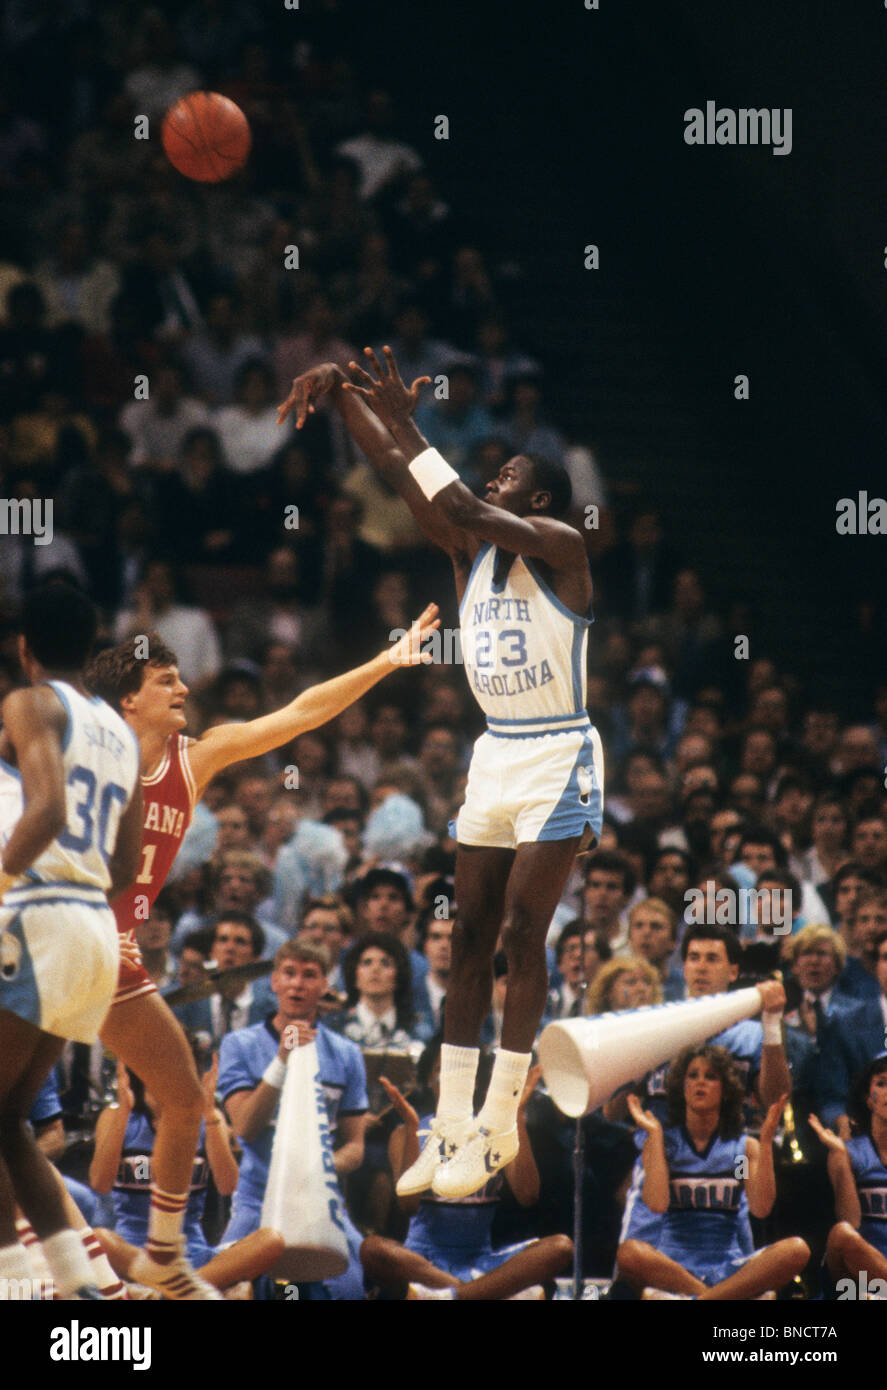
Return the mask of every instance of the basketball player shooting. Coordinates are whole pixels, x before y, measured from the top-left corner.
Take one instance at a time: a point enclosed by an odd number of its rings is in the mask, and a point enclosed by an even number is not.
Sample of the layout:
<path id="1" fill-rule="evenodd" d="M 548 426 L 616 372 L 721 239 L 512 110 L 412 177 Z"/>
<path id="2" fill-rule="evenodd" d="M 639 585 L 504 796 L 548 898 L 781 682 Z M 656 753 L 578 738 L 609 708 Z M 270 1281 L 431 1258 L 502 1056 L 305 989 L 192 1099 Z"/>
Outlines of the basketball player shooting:
<path id="1" fill-rule="evenodd" d="M 464 804 L 455 823 L 457 850 L 455 892 L 458 909 L 446 1011 L 439 1102 L 429 1141 L 396 1186 L 402 1196 L 432 1188 L 441 1198 L 464 1198 L 479 1189 L 518 1153 L 517 1112 L 548 987 L 544 940 L 578 849 L 601 834 L 603 761 L 600 739 L 586 712 L 586 650 L 593 588 L 581 535 L 560 519 L 572 499 L 569 479 L 563 467 L 525 454 L 510 459 L 477 499 L 419 431 L 411 418 L 425 377 L 405 388 L 390 349 L 385 347 L 386 370 L 366 348 L 375 377 L 351 363 L 356 385 L 334 364 L 324 364 L 297 378 L 278 415 L 281 422 L 294 409 L 299 429 L 321 395 L 329 394 L 356 443 L 382 478 L 406 501 L 427 538 L 449 553 L 460 605 L 462 653 L 469 684 L 487 718 L 487 730 L 474 745 Z M 473 1101 L 481 1022 L 490 1008 L 494 953 L 500 930 L 509 965 L 509 985 L 501 1040 L 485 1103 L 475 1119 Z"/>
<path id="2" fill-rule="evenodd" d="M 181 1026 L 143 968 L 134 943 L 135 922 L 145 919 L 166 878 L 198 802 L 215 774 L 237 762 L 258 757 L 331 720 L 399 666 L 418 664 L 420 640 L 438 626 L 436 605 L 429 606 L 398 645 L 359 667 L 309 689 L 285 707 L 251 721 L 215 726 L 197 740 L 184 738 L 186 688 L 179 675 L 176 655 L 149 633 L 147 658 L 137 657 L 133 639 L 99 654 L 87 671 L 88 686 L 116 709 L 138 738 L 145 815 L 139 871 L 127 891 L 112 902 L 122 943 L 119 988 L 101 1030 L 102 1041 L 162 1101 L 153 1155 L 148 1241 L 132 1267 L 131 1278 L 177 1300 L 214 1300 L 221 1296 L 191 1268 L 184 1254 L 182 1232 L 202 1114 L 202 1092 L 193 1057 Z"/>

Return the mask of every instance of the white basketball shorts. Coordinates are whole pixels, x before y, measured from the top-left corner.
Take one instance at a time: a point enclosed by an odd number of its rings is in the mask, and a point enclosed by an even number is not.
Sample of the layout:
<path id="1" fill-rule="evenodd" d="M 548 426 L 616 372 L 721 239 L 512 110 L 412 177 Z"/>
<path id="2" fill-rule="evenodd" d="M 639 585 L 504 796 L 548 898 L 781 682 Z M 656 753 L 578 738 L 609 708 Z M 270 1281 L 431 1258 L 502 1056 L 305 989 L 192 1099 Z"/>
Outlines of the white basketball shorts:
<path id="1" fill-rule="evenodd" d="M 604 780 L 603 750 L 597 729 L 589 724 L 563 732 L 541 734 L 488 731 L 480 736 L 473 749 L 464 803 L 449 830 L 461 845 L 516 848 L 519 843 L 562 840 L 585 834 L 589 829 L 598 841 L 602 825 Z"/>
<path id="2" fill-rule="evenodd" d="M 0 907 L 0 1009 L 8 1010 L 46 1032 L 61 1038 L 89 1044 L 94 1042 L 114 997 L 119 965 L 118 935 L 115 920 L 102 890 L 68 882 L 15 888 L 7 892 Z"/>

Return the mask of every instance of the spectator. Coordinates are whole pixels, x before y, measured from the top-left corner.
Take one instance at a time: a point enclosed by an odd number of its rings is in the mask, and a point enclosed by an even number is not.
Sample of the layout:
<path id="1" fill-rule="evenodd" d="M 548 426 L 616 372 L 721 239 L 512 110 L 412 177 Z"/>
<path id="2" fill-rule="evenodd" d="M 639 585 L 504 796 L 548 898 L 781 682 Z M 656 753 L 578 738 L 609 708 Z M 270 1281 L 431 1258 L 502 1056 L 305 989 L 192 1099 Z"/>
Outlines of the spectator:
<path id="1" fill-rule="evenodd" d="M 353 161 L 360 171 L 360 197 L 367 202 L 390 190 L 408 174 L 421 168 L 422 161 L 414 149 L 393 137 L 394 112 L 390 93 L 376 88 L 368 94 L 365 117 L 365 128 L 358 134 L 337 145 L 336 154 Z"/>
<path id="2" fill-rule="evenodd" d="M 63 324 L 76 324 L 89 334 L 99 336 L 108 335 L 111 325 L 111 304 L 120 287 L 119 271 L 109 262 L 95 257 L 90 247 L 88 230 L 80 221 L 68 220 L 58 230 L 55 255 L 39 264 L 34 277 L 45 303 L 47 327 L 54 328 Z"/>
<path id="3" fill-rule="evenodd" d="M 332 963 L 329 978 L 332 987 L 344 991 L 345 985 L 341 963 L 344 952 L 350 948 L 354 934 L 354 915 L 338 896 L 329 894 L 307 900 L 298 935 L 299 940 L 323 947 Z"/>
<path id="4" fill-rule="evenodd" d="M 387 932 L 368 932 L 344 956 L 343 971 L 348 1007 L 343 1014 L 330 1016 L 329 1025 L 362 1047 L 399 1049 L 408 1047 L 412 1041 L 413 1015 L 410 963 L 406 949 L 398 938 Z"/>
<path id="5" fill-rule="evenodd" d="M 286 396 L 295 377 L 321 362 L 333 362 L 345 369 L 357 354 L 353 346 L 338 335 L 336 319 L 329 297 L 323 292 L 313 292 L 305 306 L 302 330 L 298 333 L 280 335 L 275 343 L 273 355 L 276 389 L 281 399 Z"/>
<path id="6" fill-rule="evenodd" d="M 196 328 L 182 344 L 181 353 L 182 359 L 200 396 L 211 405 L 226 405 L 232 400 L 239 374 L 246 363 L 263 356 L 260 339 L 241 330 L 238 321 L 238 310 L 234 295 L 229 292 L 217 292 L 211 297 L 206 311 L 205 324 Z"/>
<path id="7" fill-rule="evenodd" d="M 390 344 L 395 355 L 402 378 L 409 384 L 419 377 L 429 376 L 433 388 L 436 378 L 454 358 L 454 351 L 451 345 L 429 337 L 429 320 L 420 303 L 412 298 L 401 303 L 394 317 L 395 332 Z"/>
<path id="8" fill-rule="evenodd" d="M 367 1102 L 365 1069 L 358 1046 L 328 1029 L 318 1018 L 318 1005 L 326 990 L 329 962 L 323 948 L 292 940 L 279 949 L 275 957 L 270 987 L 277 999 L 277 1013 L 268 1021 L 227 1035 L 220 1051 L 218 1089 L 244 1151 L 225 1240 L 236 1240 L 260 1227 L 262 1203 L 268 1178 L 275 1118 L 290 1048 L 314 1042 L 317 1048 L 319 1076 L 333 1147 L 332 1160 L 338 1180 L 357 1170 L 363 1161 Z M 351 1262 L 346 1273 L 328 1282 L 322 1292 L 311 1286 L 311 1294 L 350 1300 L 364 1298 L 357 1256 L 362 1237 L 345 1216 Z"/>
<path id="9" fill-rule="evenodd" d="M 115 624 L 115 641 L 121 641 L 130 636 L 156 631 L 164 643 L 180 654 L 179 672 L 183 681 L 197 688 L 205 687 L 221 670 L 221 649 L 212 621 L 204 610 L 184 604 L 178 573 L 171 564 L 162 560 L 149 560 L 145 566 L 140 583 L 135 593 L 135 608 L 119 614 Z"/>
<path id="10" fill-rule="evenodd" d="M 850 1126 L 847 1109 L 853 1078 L 884 1050 L 885 1018 L 887 1014 L 887 927 L 877 933 L 873 945 L 878 997 L 862 1001 L 853 1012 L 849 1011 L 834 1019 L 827 1032 L 822 1051 L 822 1103 L 820 1113 L 826 1125 L 834 1129 L 845 1141 L 850 1138 Z"/>
<path id="11" fill-rule="evenodd" d="M 793 871 L 817 888 L 831 880 L 839 868 L 849 859 L 848 838 L 849 823 L 843 802 L 835 794 L 824 793 L 815 800 L 812 813 L 812 846 L 794 856 Z"/>
<path id="12" fill-rule="evenodd" d="M 174 1011 L 184 1027 L 194 1033 L 210 1037 L 213 1046 L 217 1046 L 228 1032 L 260 1022 L 274 1009 L 275 1003 L 266 979 L 261 977 L 252 981 L 223 985 L 222 990 L 206 999 L 174 1007 Z M 261 926 L 249 913 L 229 910 L 218 917 L 212 930 L 210 957 L 220 972 L 251 965 L 265 954 L 265 934 Z"/>
<path id="13" fill-rule="evenodd" d="M 148 919 L 135 923 L 135 938 L 147 973 L 158 989 L 162 990 L 172 983 L 176 973 L 175 959 L 168 949 L 173 929 L 173 918 L 169 906 L 161 899 L 153 904 Z"/>
<path id="14" fill-rule="evenodd" d="M 887 823 L 875 808 L 861 810 L 857 817 L 851 833 L 850 851 L 852 859 L 861 865 L 864 870 L 878 877 L 881 882 L 887 881 Z"/>
<path id="15" fill-rule="evenodd" d="M 629 1009 L 634 1009 L 662 1002 L 663 994 L 659 971 L 644 958 L 623 955 L 612 959 L 600 968 L 585 998 L 584 1013 L 593 1015 Z"/>
<path id="16" fill-rule="evenodd" d="M 213 429 L 200 428 L 189 431 L 182 443 L 179 468 L 175 471 L 164 471 L 155 475 L 153 482 L 154 501 L 158 516 L 158 544 L 171 561 L 185 553 L 197 564 L 231 564 L 242 554 L 237 535 L 240 502 L 236 481 L 224 467 L 218 437 Z"/>
<path id="17" fill-rule="evenodd" d="M 592 928 L 604 934 L 612 951 L 616 952 L 627 943 L 627 921 L 624 916 L 628 904 L 635 890 L 636 882 L 634 872 L 625 856 L 611 851 L 597 850 L 586 860 L 585 881 L 583 892 L 584 919 Z"/>
<path id="18" fill-rule="evenodd" d="M 667 1002 L 682 999 L 684 995 L 684 981 L 682 973 L 671 963 L 677 940 L 678 917 L 668 902 L 652 894 L 651 887 L 651 896 L 640 901 L 629 911 L 629 930 L 626 951 L 635 957 L 641 957 L 654 967 L 658 974 L 663 997 Z"/>
<path id="19" fill-rule="evenodd" d="M 269 875 L 259 856 L 243 850 L 230 850 L 217 857 L 214 868 L 211 913 L 199 914 L 193 910 L 185 911 L 176 925 L 172 945 L 174 950 L 178 949 L 189 932 L 212 924 L 218 916 L 233 911 L 258 916 L 265 938 L 264 951 L 270 954 L 286 939 L 286 935 L 272 918 L 273 909 L 267 899 Z"/>
<path id="20" fill-rule="evenodd" d="M 136 110 L 160 121 L 168 108 L 181 98 L 201 86 L 201 77 L 197 69 L 178 60 L 173 30 L 159 9 L 150 8 L 143 12 L 139 29 L 133 40 L 133 54 L 138 60 L 126 78 L 125 89 Z"/>
<path id="21" fill-rule="evenodd" d="M 187 459 L 186 446 L 189 440 L 193 443 L 195 430 L 208 430 L 210 422 L 209 412 L 202 402 L 185 394 L 181 368 L 167 363 L 151 375 L 149 399 L 132 401 L 121 410 L 118 424 L 131 440 L 130 464 L 135 467 L 148 466 L 163 473 L 172 473 L 181 454 Z"/>
<path id="22" fill-rule="evenodd" d="M 236 404 L 221 407 L 215 414 L 215 424 L 228 468 L 239 475 L 252 474 L 266 467 L 280 445 L 280 427 L 278 423 L 273 377 L 270 369 L 263 361 L 246 361 L 239 369 L 235 381 Z"/>
<path id="23" fill-rule="evenodd" d="M 468 487 L 474 489 L 480 482 L 479 478 L 470 474 L 467 467 L 472 451 L 489 436 L 496 433 L 493 419 L 479 400 L 476 369 L 465 361 L 451 360 L 444 369 L 448 383 L 448 395 L 442 399 L 432 398 L 426 393 L 415 412 L 416 425 L 432 446 L 439 450 L 460 475 Z"/>
<path id="24" fill-rule="evenodd" d="M 447 894 L 446 917 L 437 916 L 436 904 L 423 909 L 417 924 L 417 937 L 428 964 L 427 975 L 413 988 L 413 998 L 416 1017 L 414 1035 L 427 1041 L 443 1029 L 445 999 L 450 975 L 452 935 L 456 914 L 456 906 L 451 894 Z"/>
<path id="25" fill-rule="evenodd" d="M 802 1028 L 819 1049 L 823 1045 L 826 1021 L 855 1010 L 855 1002 L 840 993 L 836 987 L 846 961 L 846 947 L 841 937 L 828 926 L 812 924 L 803 928 L 786 943 L 783 956 L 800 991 L 800 998 L 796 1007 L 785 1012 L 786 1027 Z"/>
<path id="26" fill-rule="evenodd" d="M 508 387 L 505 418 L 502 429 L 502 436 L 515 454 L 530 455 L 539 455 L 555 462 L 563 462 L 567 442 L 559 430 L 546 421 L 542 409 L 542 392 L 538 372 L 525 373 L 512 377 Z"/>
<path id="27" fill-rule="evenodd" d="M 322 638 L 323 625 L 319 616 L 300 600 L 301 588 L 300 564 L 297 550 L 292 545 L 281 545 L 272 550 L 266 561 L 262 591 L 249 600 L 243 600 L 234 608 L 226 639 L 226 647 L 231 657 L 244 657 L 255 662 L 260 661 L 270 642 L 282 643 L 295 652 L 303 664 L 316 662 Z"/>

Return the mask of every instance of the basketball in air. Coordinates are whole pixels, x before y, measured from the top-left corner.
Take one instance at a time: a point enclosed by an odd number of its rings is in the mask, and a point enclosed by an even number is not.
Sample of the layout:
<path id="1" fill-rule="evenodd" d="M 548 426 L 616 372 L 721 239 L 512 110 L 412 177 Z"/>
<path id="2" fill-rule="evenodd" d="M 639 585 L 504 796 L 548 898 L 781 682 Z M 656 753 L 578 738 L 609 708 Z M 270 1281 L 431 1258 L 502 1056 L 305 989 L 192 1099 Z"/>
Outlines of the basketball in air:
<path id="1" fill-rule="evenodd" d="M 167 157 L 178 171 L 192 180 L 211 183 L 223 181 L 243 167 L 249 155 L 252 141 L 249 123 L 242 110 L 232 101 L 219 93 L 198 91 L 188 94 L 167 111 L 162 124 L 162 141 Z"/>

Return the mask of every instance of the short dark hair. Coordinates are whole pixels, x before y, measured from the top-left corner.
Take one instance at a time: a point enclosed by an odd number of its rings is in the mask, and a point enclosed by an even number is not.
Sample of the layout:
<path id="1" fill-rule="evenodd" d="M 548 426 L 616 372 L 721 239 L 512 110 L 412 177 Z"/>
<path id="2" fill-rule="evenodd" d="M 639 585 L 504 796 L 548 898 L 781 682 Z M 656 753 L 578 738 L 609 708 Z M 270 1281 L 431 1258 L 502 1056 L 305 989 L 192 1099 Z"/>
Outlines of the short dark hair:
<path id="1" fill-rule="evenodd" d="M 250 914 L 239 910 L 233 910 L 226 912 L 219 913 L 212 925 L 213 941 L 220 924 L 225 923 L 245 927 L 250 931 L 253 953 L 256 958 L 260 958 L 265 948 L 266 942 L 265 933 L 258 921 Z"/>
<path id="2" fill-rule="evenodd" d="M 742 949 L 738 938 L 735 933 L 721 926 L 706 923 L 692 924 L 686 925 L 681 943 L 681 960 L 686 961 L 691 942 L 700 940 L 720 942 L 724 944 L 729 963 L 740 966 L 742 958 Z"/>
<path id="3" fill-rule="evenodd" d="M 84 674 L 84 680 L 90 690 L 119 711 L 123 697 L 140 691 L 147 667 L 162 668 L 178 666 L 178 657 L 163 641 L 156 631 L 150 631 L 141 638 L 130 638 L 97 654 Z M 146 657 L 136 656 L 136 642 L 146 640 L 148 653 Z"/>
<path id="4" fill-rule="evenodd" d="M 214 930 L 206 928 L 200 928 L 188 933 L 182 943 L 181 950 L 195 950 L 207 960 L 211 954 L 214 937 Z"/>
<path id="5" fill-rule="evenodd" d="M 407 878 L 396 870 L 380 867 L 372 869 L 362 877 L 356 880 L 353 887 L 355 902 L 360 903 L 367 899 L 372 891 L 381 886 L 389 886 L 402 895 L 408 911 L 413 911 L 413 899 Z"/>
<path id="6" fill-rule="evenodd" d="M 617 873 L 622 876 L 623 884 L 623 890 L 628 898 L 632 895 L 636 886 L 636 874 L 630 861 L 622 854 L 615 851 L 598 849 L 594 851 L 586 860 L 584 875 L 586 885 L 592 871 L 597 870 L 609 873 Z"/>
<path id="7" fill-rule="evenodd" d="M 878 877 L 856 860 L 847 860 L 835 872 L 831 880 L 832 889 L 835 893 L 847 877 L 858 877 L 862 879 L 868 884 L 874 887 L 881 886 Z"/>
<path id="8" fill-rule="evenodd" d="M 68 672 L 79 671 L 88 659 L 97 632 L 98 620 L 96 609 L 86 594 L 72 584 L 60 581 L 52 581 L 40 585 L 27 593 L 22 604 L 21 630 L 30 651 L 43 668 Z"/>
<path id="9" fill-rule="evenodd" d="M 696 866 L 692 856 L 689 852 L 676 845 L 665 845 L 657 847 L 650 857 L 648 869 L 648 876 L 654 872 L 662 859 L 668 856 L 678 856 L 682 862 L 691 882 L 696 875 Z"/>
<path id="10" fill-rule="evenodd" d="M 787 867 L 788 858 L 786 849 L 775 832 L 764 826 L 747 826 L 740 839 L 737 849 L 737 858 L 741 859 L 743 851 L 748 844 L 765 844 L 772 849 L 776 867 L 781 869 Z"/>
<path id="11" fill-rule="evenodd" d="M 782 888 L 790 893 L 792 916 L 800 910 L 801 898 L 801 885 L 797 877 L 788 870 L 778 868 L 771 870 L 764 870 L 756 880 L 756 888 L 763 882 L 779 884 Z"/>
<path id="12" fill-rule="evenodd" d="M 586 926 L 582 919 L 577 917 L 568 922 L 561 931 L 556 941 L 555 954 L 556 960 L 559 964 L 569 941 L 575 938 L 579 940 L 580 944 L 584 944 L 584 934 Z"/>
<path id="13" fill-rule="evenodd" d="M 561 464 L 535 453 L 526 453 L 522 455 L 531 463 L 533 480 L 536 489 L 550 492 L 551 500 L 546 514 L 559 519 L 567 513 L 572 502 L 573 492 L 570 477 L 565 467 Z"/>

